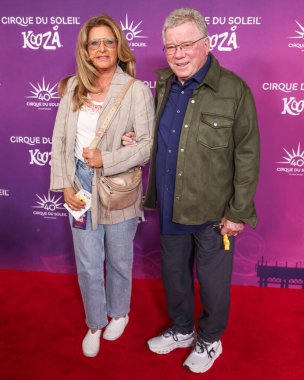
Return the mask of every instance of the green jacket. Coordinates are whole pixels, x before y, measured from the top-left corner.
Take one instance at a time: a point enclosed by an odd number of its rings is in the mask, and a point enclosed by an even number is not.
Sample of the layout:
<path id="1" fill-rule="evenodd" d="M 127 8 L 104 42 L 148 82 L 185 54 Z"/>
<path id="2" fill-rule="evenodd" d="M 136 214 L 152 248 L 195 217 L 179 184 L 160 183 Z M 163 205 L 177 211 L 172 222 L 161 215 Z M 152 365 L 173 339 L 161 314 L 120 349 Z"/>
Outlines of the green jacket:
<path id="1" fill-rule="evenodd" d="M 215 57 L 211 53 L 211 65 L 204 80 L 193 93 L 188 104 L 180 137 L 175 184 L 173 215 L 173 222 L 188 225 L 196 225 L 212 220 L 220 220 L 223 216 L 234 222 L 243 222 L 255 227 L 257 223 L 257 218 L 253 199 L 257 185 L 259 169 L 259 135 L 255 105 L 251 91 L 244 81 L 233 73 L 220 66 Z M 158 126 L 169 92 L 173 73 L 170 68 L 157 70 L 159 75 L 156 88 L 156 125 L 150 165 L 149 179 L 145 203 L 145 207 L 149 209 L 156 207 L 156 200 L 155 165 L 156 159 Z"/>

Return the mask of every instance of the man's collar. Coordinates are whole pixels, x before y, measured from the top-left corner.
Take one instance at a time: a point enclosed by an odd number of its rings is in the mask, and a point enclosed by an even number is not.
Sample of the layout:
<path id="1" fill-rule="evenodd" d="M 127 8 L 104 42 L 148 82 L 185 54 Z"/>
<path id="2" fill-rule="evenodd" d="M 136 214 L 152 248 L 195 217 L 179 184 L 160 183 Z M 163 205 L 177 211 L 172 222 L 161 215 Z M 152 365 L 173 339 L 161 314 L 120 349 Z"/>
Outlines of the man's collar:
<path id="1" fill-rule="evenodd" d="M 209 53 L 211 60 L 210 68 L 209 69 L 206 75 L 203 83 L 207 85 L 215 91 L 217 91 L 220 77 L 220 73 L 221 69 L 220 65 L 217 59 L 210 53 Z"/>
<path id="2" fill-rule="evenodd" d="M 209 55 L 208 55 L 207 59 L 205 63 L 195 75 L 193 75 L 191 79 L 194 79 L 196 82 L 201 83 L 205 77 L 210 67 L 211 61 L 211 59 Z"/>

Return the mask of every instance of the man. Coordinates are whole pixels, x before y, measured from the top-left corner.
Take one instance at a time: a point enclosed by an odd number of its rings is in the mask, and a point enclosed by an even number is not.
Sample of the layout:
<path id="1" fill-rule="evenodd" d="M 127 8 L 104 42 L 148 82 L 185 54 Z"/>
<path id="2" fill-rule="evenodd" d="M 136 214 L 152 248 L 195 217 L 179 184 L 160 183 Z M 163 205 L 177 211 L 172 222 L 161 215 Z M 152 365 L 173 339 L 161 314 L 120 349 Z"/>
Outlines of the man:
<path id="1" fill-rule="evenodd" d="M 201 373 L 208 370 L 222 351 L 220 338 L 227 325 L 230 297 L 230 290 L 233 260 L 233 250 L 235 237 L 242 232 L 245 222 L 255 228 L 257 221 L 253 199 L 257 183 L 259 162 L 259 136 L 255 106 L 251 92 L 244 81 L 231 72 L 221 67 L 210 51 L 210 43 L 204 17 L 195 9 L 181 8 L 172 12 L 165 21 L 163 28 L 164 49 L 169 67 L 158 71 L 156 102 L 156 131 L 151 159 L 149 181 L 145 203 L 145 208 L 154 208 L 158 205 L 161 229 L 162 274 L 172 326 L 160 335 L 147 341 L 150 350 L 159 354 L 166 354 L 177 348 L 194 346 L 193 350 L 184 363 L 185 367 L 194 372 Z M 200 288 L 200 294 L 203 310 L 198 322 L 197 335 L 194 328 L 193 271 L 194 257 Z M 123 138 L 125 146 L 131 140 L 130 135 Z M 224 244 L 223 236 L 230 241 Z"/>

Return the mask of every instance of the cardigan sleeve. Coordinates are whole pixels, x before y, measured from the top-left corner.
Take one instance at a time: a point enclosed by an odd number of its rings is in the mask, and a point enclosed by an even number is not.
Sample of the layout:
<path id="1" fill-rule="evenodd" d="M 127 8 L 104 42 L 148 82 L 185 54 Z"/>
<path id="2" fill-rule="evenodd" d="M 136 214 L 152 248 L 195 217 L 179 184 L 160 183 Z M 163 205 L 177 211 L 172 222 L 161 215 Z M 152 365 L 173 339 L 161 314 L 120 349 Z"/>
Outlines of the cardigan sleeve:
<path id="1" fill-rule="evenodd" d="M 52 139 L 51 165 L 50 191 L 61 191 L 65 188 L 73 186 L 69 179 L 67 174 L 66 155 L 67 146 L 66 144 L 67 138 L 66 134 L 67 128 L 67 121 L 69 112 L 71 105 L 73 91 L 72 93 L 71 85 L 72 79 L 68 83 L 68 88 L 66 93 L 61 100 L 59 106 L 56 117 L 55 122 Z"/>
<path id="2" fill-rule="evenodd" d="M 136 81 L 131 89 L 131 104 L 129 116 L 131 119 L 132 125 L 132 129 L 135 133 L 137 145 L 129 147 L 120 146 L 119 148 L 111 151 L 102 151 L 103 165 L 103 175 L 111 175 L 126 171 L 127 170 L 136 166 L 141 166 L 148 162 L 150 155 L 153 137 L 154 117 L 154 100 L 150 89 L 141 81 Z"/>

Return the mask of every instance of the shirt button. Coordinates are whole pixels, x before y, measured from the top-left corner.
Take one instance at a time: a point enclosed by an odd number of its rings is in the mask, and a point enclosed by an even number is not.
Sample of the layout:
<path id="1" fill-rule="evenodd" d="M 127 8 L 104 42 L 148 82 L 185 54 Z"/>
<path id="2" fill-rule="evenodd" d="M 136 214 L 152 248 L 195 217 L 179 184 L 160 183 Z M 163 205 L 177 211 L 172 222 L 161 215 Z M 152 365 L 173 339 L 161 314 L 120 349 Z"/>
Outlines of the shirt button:
<path id="1" fill-rule="evenodd" d="M 170 148 L 168 151 L 170 154 L 172 152 Z"/>
<path id="2" fill-rule="evenodd" d="M 181 198 L 178 196 L 176 196 L 175 199 L 178 200 Z"/>
<path id="3" fill-rule="evenodd" d="M 172 133 L 175 133 L 175 130 L 173 128 Z"/>
<path id="4" fill-rule="evenodd" d="M 187 124 L 183 127 L 188 128 L 188 125 Z"/>
<path id="5" fill-rule="evenodd" d="M 217 127 L 218 123 L 217 125 L 217 121 L 216 123 L 215 121 L 213 125 L 216 127 Z"/>
<path id="6" fill-rule="evenodd" d="M 181 177 L 182 175 L 182 173 L 178 173 L 178 176 Z"/>
<path id="7" fill-rule="evenodd" d="M 184 148 L 179 149 L 182 151 L 180 152 L 184 152 Z"/>
<path id="8" fill-rule="evenodd" d="M 184 91 L 181 91 L 181 94 L 184 94 Z"/>
<path id="9" fill-rule="evenodd" d="M 170 169 L 167 169 L 166 172 L 169 173 L 170 171 Z"/>
<path id="10" fill-rule="evenodd" d="M 177 113 L 180 113 L 180 110 L 177 110 Z"/>
<path id="11" fill-rule="evenodd" d="M 195 100 L 193 99 L 192 98 L 191 103 L 195 103 Z"/>

